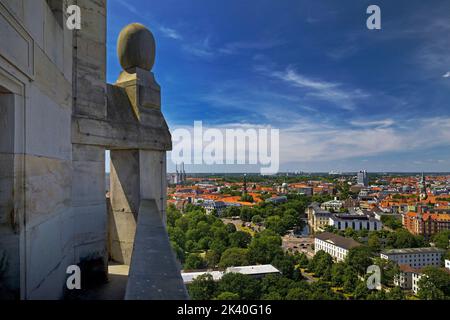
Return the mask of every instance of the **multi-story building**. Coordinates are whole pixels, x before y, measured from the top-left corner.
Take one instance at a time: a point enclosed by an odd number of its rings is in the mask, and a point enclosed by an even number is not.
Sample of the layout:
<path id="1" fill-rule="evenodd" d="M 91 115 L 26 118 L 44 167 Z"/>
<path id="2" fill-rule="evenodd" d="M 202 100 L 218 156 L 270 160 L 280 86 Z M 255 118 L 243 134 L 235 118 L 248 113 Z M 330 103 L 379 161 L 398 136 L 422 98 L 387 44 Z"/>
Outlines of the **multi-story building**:
<path id="1" fill-rule="evenodd" d="M 344 203 L 344 201 L 337 200 L 336 196 L 334 199 L 335 200 L 332 200 L 325 202 L 320 205 L 321 209 L 325 210 L 329 210 L 338 211 L 343 207 Z"/>
<path id="2" fill-rule="evenodd" d="M 357 173 L 357 184 L 362 186 L 367 187 L 368 185 L 368 177 L 367 172 L 366 170 L 362 170 Z"/>
<path id="3" fill-rule="evenodd" d="M 352 239 L 343 237 L 333 233 L 325 232 L 319 234 L 315 236 L 315 242 L 314 246 L 315 254 L 322 250 L 326 252 L 332 256 L 336 261 L 343 261 L 347 255 L 350 249 L 360 246 L 361 244 L 356 241 Z"/>
<path id="4" fill-rule="evenodd" d="M 417 270 L 407 265 L 402 264 L 398 266 L 400 270 L 399 274 L 394 277 L 394 284 L 405 290 L 411 290 L 412 288 L 412 276 Z"/>
<path id="5" fill-rule="evenodd" d="M 206 212 L 206 214 L 211 214 L 215 212 L 219 217 L 226 208 L 227 207 L 225 203 L 222 201 L 221 201 L 208 200 L 201 204 L 204 208 Z"/>
<path id="6" fill-rule="evenodd" d="M 393 261 L 400 265 L 407 265 L 412 268 L 419 269 L 428 266 L 434 266 L 439 267 L 441 264 L 442 255 L 444 254 L 445 250 L 439 248 L 433 247 L 428 247 L 424 248 L 416 248 L 394 249 L 383 251 L 380 255 L 381 258 Z"/>
<path id="7" fill-rule="evenodd" d="M 407 230 L 416 235 L 420 235 L 424 236 L 428 238 L 437 233 L 446 230 L 450 230 L 450 214 L 446 213 L 422 213 L 421 209 L 419 208 L 418 212 L 408 212 L 402 216 L 402 221 L 403 225 Z"/>
<path id="8" fill-rule="evenodd" d="M 306 195 L 307 196 L 312 196 L 313 194 L 313 187 L 307 186 L 300 186 L 295 188 L 297 192 L 297 193 Z"/>
<path id="9" fill-rule="evenodd" d="M 266 199 L 266 202 L 271 203 L 277 204 L 286 203 L 288 199 L 287 198 L 286 196 L 275 196 L 277 197 L 273 197 Z"/>
<path id="10" fill-rule="evenodd" d="M 329 219 L 332 215 L 329 211 L 321 209 L 318 203 L 314 202 L 306 209 L 307 216 L 310 229 L 313 232 L 317 232 L 324 231 L 327 226 L 329 225 Z"/>
<path id="11" fill-rule="evenodd" d="M 339 214 L 334 214 L 329 217 L 329 226 L 332 226 L 338 230 L 346 230 L 348 227 L 356 231 L 362 230 L 366 230 L 373 231 L 381 230 L 383 226 L 382 222 L 378 220 L 367 215 L 361 215 Z"/>

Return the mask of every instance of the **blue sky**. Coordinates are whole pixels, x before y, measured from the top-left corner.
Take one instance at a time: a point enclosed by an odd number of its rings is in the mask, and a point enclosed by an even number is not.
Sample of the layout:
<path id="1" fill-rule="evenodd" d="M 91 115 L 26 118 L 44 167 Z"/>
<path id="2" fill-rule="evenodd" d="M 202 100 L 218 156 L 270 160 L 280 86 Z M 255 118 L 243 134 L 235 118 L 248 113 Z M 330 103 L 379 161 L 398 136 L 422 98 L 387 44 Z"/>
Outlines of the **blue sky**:
<path id="1" fill-rule="evenodd" d="M 280 149 L 281 170 L 326 171 L 332 170 L 355 171 L 365 168 L 370 171 L 450 171 L 450 1 L 413 1 L 393 1 L 331 0 L 327 1 L 207 0 L 174 1 L 108 0 L 108 82 L 115 82 L 121 69 L 116 58 L 116 40 L 121 29 L 129 23 L 140 22 L 152 30 L 157 42 L 157 57 L 153 71 L 162 88 L 163 111 L 170 127 L 191 127 L 195 120 L 201 120 L 207 127 L 270 126 L 280 129 L 281 144 Z M 382 15 L 382 30 L 369 31 L 366 27 L 366 8 L 371 4 L 380 5 Z M 188 171 L 245 171 L 253 168 L 195 167 L 187 166 Z M 174 166 L 169 163 L 169 172 Z"/>

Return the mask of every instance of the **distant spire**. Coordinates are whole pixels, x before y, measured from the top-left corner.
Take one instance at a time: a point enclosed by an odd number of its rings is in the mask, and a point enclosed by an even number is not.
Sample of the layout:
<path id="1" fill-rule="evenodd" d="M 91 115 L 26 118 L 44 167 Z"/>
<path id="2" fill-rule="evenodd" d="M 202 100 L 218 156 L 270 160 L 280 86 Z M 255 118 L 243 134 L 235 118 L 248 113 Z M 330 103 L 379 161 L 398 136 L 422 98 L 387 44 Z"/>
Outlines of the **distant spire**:
<path id="1" fill-rule="evenodd" d="M 184 162 L 182 162 L 182 170 L 181 174 L 182 178 L 182 182 L 185 182 L 186 180 L 186 174 L 185 169 Z"/>
<path id="2" fill-rule="evenodd" d="M 248 175 L 244 174 L 243 189 L 243 193 L 246 194 L 247 192 L 247 176 Z"/>

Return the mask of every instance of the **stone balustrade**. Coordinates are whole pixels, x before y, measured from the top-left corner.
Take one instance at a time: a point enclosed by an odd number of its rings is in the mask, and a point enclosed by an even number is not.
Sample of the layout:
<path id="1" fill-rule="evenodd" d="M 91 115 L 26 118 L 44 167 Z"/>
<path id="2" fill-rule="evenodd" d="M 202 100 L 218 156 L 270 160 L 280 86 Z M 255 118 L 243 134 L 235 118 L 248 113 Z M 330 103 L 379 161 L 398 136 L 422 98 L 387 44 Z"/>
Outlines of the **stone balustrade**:
<path id="1" fill-rule="evenodd" d="M 155 200 L 141 200 L 139 211 L 135 238 L 127 286 L 126 291 L 125 300 L 185 300 L 189 298 L 181 276 L 180 269 L 174 256 L 163 220 Z"/>

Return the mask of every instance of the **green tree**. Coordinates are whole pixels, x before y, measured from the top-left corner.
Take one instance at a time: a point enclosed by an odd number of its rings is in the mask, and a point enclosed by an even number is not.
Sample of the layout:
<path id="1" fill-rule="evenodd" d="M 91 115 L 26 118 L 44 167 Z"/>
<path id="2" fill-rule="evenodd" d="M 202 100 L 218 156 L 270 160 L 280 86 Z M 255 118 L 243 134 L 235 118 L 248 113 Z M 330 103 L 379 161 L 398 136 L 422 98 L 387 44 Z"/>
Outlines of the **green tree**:
<path id="1" fill-rule="evenodd" d="M 296 256 L 297 262 L 297 264 L 302 268 L 307 268 L 309 263 L 309 259 L 307 257 L 305 253 L 302 253 Z"/>
<path id="2" fill-rule="evenodd" d="M 226 273 L 218 283 L 218 290 L 220 293 L 225 292 L 230 292 L 238 295 L 243 300 L 256 300 L 260 298 L 259 294 L 260 290 L 259 281 L 250 277 L 249 276 L 237 273 Z"/>
<path id="3" fill-rule="evenodd" d="M 170 204 L 167 208 L 166 212 L 167 218 L 167 225 L 173 227 L 175 226 L 175 222 L 180 218 L 181 218 L 182 214 L 176 208 L 173 204 Z"/>
<path id="4" fill-rule="evenodd" d="M 299 280 L 301 276 L 301 273 L 296 269 L 295 265 L 296 265 L 294 257 L 288 254 L 287 254 L 276 256 L 272 263 L 286 278 L 292 279 Z"/>
<path id="5" fill-rule="evenodd" d="M 310 270 L 317 276 L 321 277 L 325 280 L 330 280 L 331 278 L 331 270 L 333 263 L 333 257 L 324 251 L 320 250 L 320 251 L 316 253 L 314 257 L 310 261 L 308 268 Z"/>
<path id="6" fill-rule="evenodd" d="M 350 266 L 346 266 L 345 272 L 343 276 L 343 287 L 346 292 L 351 293 L 352 293 L 358 283 L 358 276 L 357 271 Z"/>
<path id="7" fill-rule="evenodd" d="M 245 202 L 255 203 L 254 202 L 254 197 L 253 199 L 252 195 L 247 194 L 243 194 L 240 199 L 240 201 Z"/>
<path id="8" fill-rule="evenodd" d="M 269 293 L 261 295 L 261 300 L 270 300 L 272 301 L 283 300 L 283 297 L 277 292 L 269 292 Z"/>
<path id="9" fill-rule="evenodd" d="M 289 289 L 289 290 L 286 296 L 286 300 L 309 300 L 310 293 L 307 289 L 299 287 L 294 287 L 296 288 Z"/>
<path id="10" fill-rule="evenodd" d="M 379 238 L 377 234 L 378 233 L 370 233 L 369 238 L 368 236 L 368 241 L 367 245 L 371 248 L 372 251 L 379 251 L 381 248 L 381 243 Z"/>
<path id="11" fill-rule="evenodd" d="M 219 267 L 224 268 L 235 266 L 244 266 L 249 265 L 248 256 L 248 251 L 247 249 L 239 248 L 230 248 L 226 250 L 225 250 L 222 255 L 220 260 Z"/>
<path id="12" fill-rule="evenodd" d="M 450 234 L 450 230 L 446 230 L 435 234 L 432 238 L 433 243 L 434 241 L 435 246 L 440 248 L 445 249 L 449 248 Z"/>
<path id="13" fill-rule="evenodd" d="M 206 267 L 206 262 L 200 255 L 192 253 L 188 255 L 185 262 L 184 267 L 187 270 L 191 270 L 202 269 Z"/>
<path id="14" fill-rule="evenodd" d="M 295 283 L 299 283 L 285 277 L 281 275 L 276 274 L 272 274 L 266 276 L 260 281 L 261 295 L 266 297 L 274 293 L 275 293 L 282 297 L 285 297 L 289 289 Z"/>
<path id="15" fill-rule="evenodd" d="M 400 287 L 397 286 L 393 288 L 387 293 L 387 299 L 390 300 L 405 300 L 406 298 L 406 297 L 403 291 Z"/>
<path id="16" fill-rule="evenodd" d="M 266 219 L 265 224 L 266 228 L 275 232 L 278 234 L 283 235 L 285 234 L 287 229 L 286 228 L 280 216 L 276 215 L 272 216 L 271 216 Z"/>
<path id="17" fill-rule="evenodd" d="M 365 282 L 363 281 L 358 281 L 358 282 L 353 292 L 354 299 L 359 300 L 365 300 L 369 294 L 370 292 Z"/>
<path id="18" fill-rule="evenodd" d="M 221 301 L 230 300 L 238 300 L 240 299 L 239 294 L 234 293 L 230 292 L 222 292 L 217 296 L 215 300 L 223 300 Z"/>
<path id="19" fill-rule="evenodd" d="M 331 279 L 333 286 L 340 287 L 344 285 L 344 283 L 346 271 L 347 266 L 343 263 L 341 262 L 342 263 L 337 263 L 332 265 L 331 272 Z"/>
<path id="20" fill-rule="evenodd" d="M 234 224 L 230 223 L 229 222 L 226 226 L 226 230 L 227 232 L 232 234 L 233 233 L 237 231 L 236 226 Z"/>
<path id="21" fill-rule="evenodd" d="M 366 299 L 369 300 L 387 300 L 388 298 L 385 291 L 383 290 L 371 290 L 369 294 Z"/>
<path id="22" fill-rule="evenodd" d="M 254 215 L 252 218 L 252 223 L 257 224 L 259 224 L 263 222 L 263 218 L 259 215 Z"/>
<path id="23" fill-rule="evenodd" d="M 345 259 L 346 263 L 357 271 L 359 275 L 365 275 L 368 266 L 372 265 L 372 249 L 366 246 L 359 246 L 350 249 Z"/>
<path id="24" fill-rule="evenodd" d="M 245 248 L 248 246 L 251 241 L 252 238 L 250 234 L 246 232 L 242 231 L 236 231 L 236 232 L 230 235 L 229 238 L 230 246 L 234 247 Z"/>
<path id="25" fill-rule="evenodd" d="M 221 257 L 220 253 L 217 252 L 213 250 L 206 251 L 205 258 L 207 266 L 207 267 L 211 268 L 215 268 L 218 264 L 220 261 Z"/>
<path id="26" fill-rule="evenodd" d="M 419 290 L 418 293 L 419 298 L 425 300 L 429 300 L 450 299 L 450 275 L 446 270 L 435 267 L 430 266 L 423 269 L 423 275 L 420 279 L 418 283 Z"/>
<path id="27" fill-rule="evenodd" d="M 251 221 L 253 216 L 253 212 L 251 208 L 246 207 L 242 207 L 241 210 L 240 214 L 240 218 L 242 221 L 249 222 Z"/>
<path id="28" fill-rule="evenodd" d="M 396 216 L 391 216 L 385 215 L 381 217 L 381 221 L 385 226 L 394 230 L 396 230 L 402 228 L 402 223 L 401 218 L 400 218 Z"/>
<path id="29" fill-rule="evenodd" d="M 185 258 L 185 254 L 183 248 L 180 247 L 176 242 L 172 241 L 170 241 L 172 249 L 174 252 L 178 260 L 182 263 L 183 263 Z"/>
<path id="30" fill-rule="evenodd" d="M 249 250 L 248 254 L 250 263 L 255 264 L 266 264 L 271 263 L 274 258 L 278 255 L 283 254 L 281 247 L 281 240 L 280 236 L 269 230 L 265 230 L 255 235 L 248 248 Z"/>
<path id="31" fill-rule="evenodd" d="M 204 274 L 199 276 L 195 279 L 188 286 L 189 295 L 191 299 L 196 300 L 210 300 L 214 297 L 216 290 L 217 286 L 213 279 L 212 275 L 208 274 Z"/>

